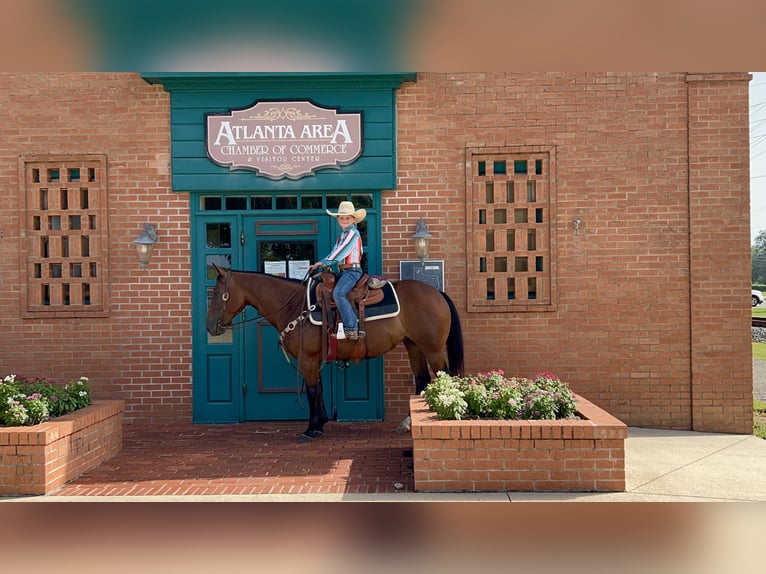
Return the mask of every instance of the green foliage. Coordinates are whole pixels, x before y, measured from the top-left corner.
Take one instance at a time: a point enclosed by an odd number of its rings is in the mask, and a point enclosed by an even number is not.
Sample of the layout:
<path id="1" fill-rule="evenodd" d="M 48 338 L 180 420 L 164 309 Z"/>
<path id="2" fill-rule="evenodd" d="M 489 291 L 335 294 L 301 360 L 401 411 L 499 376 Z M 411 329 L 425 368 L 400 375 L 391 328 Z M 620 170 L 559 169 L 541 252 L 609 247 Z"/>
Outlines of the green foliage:
<path id="1" fill-rule="evenodd" d="M 447 419 L 454 419 L 461 420 L 467 409 L 467 404 L 464 392 L 461 390 L 459 380 L 453 378 L 440 370 L 437 376 L 426 388 L 421 394 L 425 399 L 430 408 L 438 414 L 440 418 Z"/>
<path id="2" fill-rule="evenodd" d="M 758 400 L 754 400 L 753 404 L 754 416 L 754 425 L 753 434 L 763 439 L 766 439 L 766 402 Z"/>
<path id="3" fill-rule="evenodd" d="M 753 285 L 758 284 L 766 284 L 766 230 L 761 230 L 751 246 L 751 258 L 752 274 L 751 281 Z M 752 288 L 758 289 L 756 286 Z"/>
<path id="4" fill-rule="evenodd" d="M 42 379 L 28 380 L 12 374 L 3 378 L 0 382 L 0 424 L 11 426 L 35 425 L 50 419 L 87 406 L 92 402 L 91 394 L 87 377 L 82 377 L 75 381 L 62 385 Z"/>
<path id="5" fill-rule="evenodd" d="M 521 418 L 523 403 L 523 389 L 518 379 L 505 379 L 503 371 L 491 371 L 487 373 L 463 379 L 462 383 L 469 407 L 466 414 L 470 418 L 484 418 L 517 419 Z"/>
<path id="6" fill-rule="evenodd" d="M 574 416 L 576 409 L 575 396 L 564 382 L 551 373 L 540 373 L 532 379 L 520 378 L 506 378 L 503 371 L 498 370 L 467 377 L 458 377 L 439 372 L 435 378 L 422 393 L 428 406 L 443 420 L 458 420 L 466 418 L 505 419 L 547 419 L 566 418 Z"/>

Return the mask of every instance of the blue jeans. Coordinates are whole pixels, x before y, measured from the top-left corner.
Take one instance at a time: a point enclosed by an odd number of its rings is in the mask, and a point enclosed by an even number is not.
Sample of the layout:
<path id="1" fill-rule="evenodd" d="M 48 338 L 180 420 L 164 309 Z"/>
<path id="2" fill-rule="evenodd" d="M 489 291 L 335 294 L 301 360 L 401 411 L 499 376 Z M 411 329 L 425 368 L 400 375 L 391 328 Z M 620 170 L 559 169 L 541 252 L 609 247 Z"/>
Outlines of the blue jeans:
<path id="1" fill-rule="evenodd" d="M 358 319 L 351 304 L 346 296 L 361 278 L 363 274 L 362 268 L 353 268 L 342 271 L 336 283 L 333 293 L 333 297 L 345 328 L 352 329 L 358 329 Z"/>

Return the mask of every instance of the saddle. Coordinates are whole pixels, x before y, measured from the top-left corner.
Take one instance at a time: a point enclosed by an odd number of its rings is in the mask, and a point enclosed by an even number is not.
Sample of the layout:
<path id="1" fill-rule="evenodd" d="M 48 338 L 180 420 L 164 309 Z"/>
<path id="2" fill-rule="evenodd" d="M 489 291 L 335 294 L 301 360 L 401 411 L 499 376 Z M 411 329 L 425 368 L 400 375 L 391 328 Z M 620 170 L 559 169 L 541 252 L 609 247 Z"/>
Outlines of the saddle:
<path id="1" fill-rule="evenodd" d="M 383 284 L 375 283 L 369 275 L 365 273 L 349 292 L 346 297 L 351 303 L 357 315 L 359 324 L 359 330 L 364 330 L 363 328 L 365 317 L 365 306 L 372 305 L 382 301 L 384 294 L 381 288 Z M 316 293 L 317 300 L 323 308 L 330 309 L 336 309 L 337 307 L 332 297 L 332 293 L 334 289 L 336 281 L 336 275 L 330 271 L 326 271 L 321 274 L 321 283 L 317 284 Z"/>
<path id="2" fill-rule="evenodd" d="M 383 300 L 384 294 L 382 287 L 385 283 L 365 273 L 347 295 L 358 318 L 359 339 L 355 342 L 352 352 L 352 358 L 357 362 L 363 358 L 366 352 L 366 345 L 364 341 L 365 307 L 369 305 L 373 305 Z M 336 275 L 330 271 L 326 271 L 320 274 L 321 281 L 316 288 L 316 300 L 322 309 L 322 332 L 327 334 L 322 339 L 322 356 L 324 362 L 335 360 L 336 342 L 335 334 L 337 326 L 337 306 L 332 297 L 336 281 Z"/>

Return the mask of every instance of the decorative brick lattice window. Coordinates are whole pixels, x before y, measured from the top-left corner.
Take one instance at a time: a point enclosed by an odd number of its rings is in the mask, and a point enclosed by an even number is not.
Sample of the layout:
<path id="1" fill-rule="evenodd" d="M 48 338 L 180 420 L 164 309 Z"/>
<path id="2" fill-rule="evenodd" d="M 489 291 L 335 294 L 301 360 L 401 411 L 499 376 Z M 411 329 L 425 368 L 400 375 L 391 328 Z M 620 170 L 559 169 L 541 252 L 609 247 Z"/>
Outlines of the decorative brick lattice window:
<path id="1" fill-rule="evenodd" d="M 466 158 L 468 249 L 468 307 L 470 311 L 529 311 L 552 310 L 554 306 L 554 239 L 553 232 L 554 204 L 553 149 L 534 146 L 515 148 L 468 148 Z"/>
<path id="2" fill-rule="evenodd" d="M 76 156 L 41 156 L 20 158 L 21 223 L 23 240 L 22 275 L 26 277 L 26 288 L 22 293 L 22 315 L 27 318 L 53 317 L 58 318 L 107 316 L 109 311 L 107 282 L 107 218 L 106 157 L 98 155 Z"/>

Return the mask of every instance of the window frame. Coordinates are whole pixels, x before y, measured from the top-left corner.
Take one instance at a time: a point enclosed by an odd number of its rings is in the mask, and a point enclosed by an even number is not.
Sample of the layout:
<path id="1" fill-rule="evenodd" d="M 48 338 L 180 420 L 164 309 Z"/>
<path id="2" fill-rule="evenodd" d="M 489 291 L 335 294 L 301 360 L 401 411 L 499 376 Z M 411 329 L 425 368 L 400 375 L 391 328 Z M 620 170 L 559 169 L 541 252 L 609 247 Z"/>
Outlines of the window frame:
<path id="1" fill-rule="evenodd" d="M 20 238 L 20 276 L 23 282 L 21 293 L 21 317 L 27 319 L 62 319 L 106 317 L 110 316 L 109 279 L 109 241 L 107 159 L 104 154 L 73 154 L 18 156 L 19 179 L 18 194 Z M 41 194 L 46 189 L 51 202 L 43 208 Z M 58 170 L 59 178 L 48 181 L 49 170 Z M 75 203 L 74 199 L 87 197 L 87 206 Z M 47 284 L 50 296 L 48 304 L 42 294 Z M 57 228 L 50 225 L 49 218 L 57 218 Z M 46 254 L 43 246 L 49 242 L 51 251 Z M 78 178 L 70 179 L 73 170 L 78 170 Z M 79 227 L 69 227 L 75 217 Z M 50 275 L 54 265 L 57 269 L 56 274 Z M 76 265 L 80 275 L 72 273 Z M 79 193 L 69 192 L 79 188 Z M 35 169 L 39 177 L 35 181 Z M 71 247 L 63 248 L 64 242 Z M 69 301 L 65 302 L 68 291 Z"/>
<path id="2" fill-rule="evenodd" d="M 467 287 L 467 311 L 472 312 L 544 312 L 557 310 L 556 191 L 556 146 L 467 146 L 465 150 Z M 535 278 L 537 289 L 536 298 L 508 298 L 506 285 L 495 285 L 495 292 L 506 296 L 494 299 L 489 297 L 489 279 L 511 280 Z M 492 230 L 523 235 L 523 249 L 500 250 L 496 253 L 506 253 L 506 267 L 504 271 L 495 271 L 494 253 L 510 241 L 506 235 L 505 241 L 498 241 L 496 233 L 492 235 L 492 249 L 487 248 L 489 241 L 488 232 Z M 527 185 L 515 192 L 514 202 L 498 201 L 498 183 L 504 184 L 509 181 L 521 183 L 535 181 L 535 201 L 517 201 L 518 197 L 527 195 Z M 542 257 L 543 271 L 536 271 L 537 259 L 524 271 L 515 271 L 515 259 L 524 257 Z M 521 174 L 517 172 L 514 164 L 525 159 L 534 172 Z M 505 204 L 505 219 L 500 213 L 496 218 L 490 205 Z M 494 161 L 505 161 L 504 173 L 494 173 Z M 543 159 L 541 174 L 535 173 L 535 160 Z M 489 203 L 487 182 L 492 182 L 493 203 Z M 535 245 L 533 250 L 526 249 L 530 236 L 534 237 Z M 542 209 L 543 222 L 536 222 L 537 209 Z M 485 161 L 483 173 L 478 169 L 481 161 Z M 517 209 L 520 221 L 515 222 Z M 525 281 L 522 292 L 526 291 L 527 285 Z M 524 208 L 528 216 L 524 221 Z M 513 253 L 526 254 L 517 256 Z"/>

